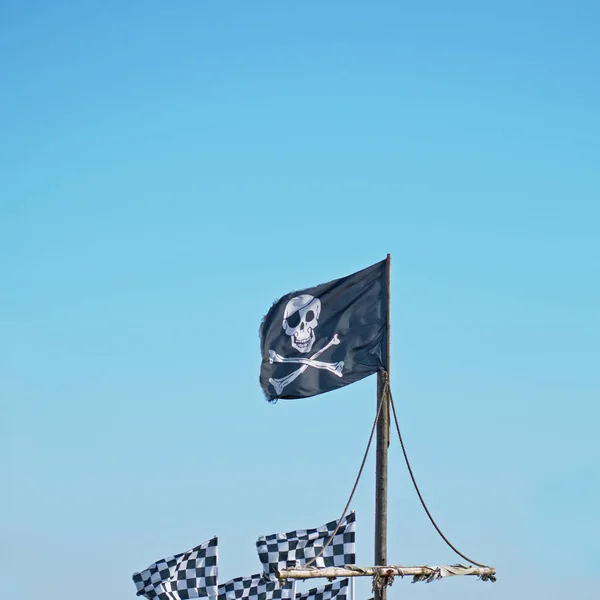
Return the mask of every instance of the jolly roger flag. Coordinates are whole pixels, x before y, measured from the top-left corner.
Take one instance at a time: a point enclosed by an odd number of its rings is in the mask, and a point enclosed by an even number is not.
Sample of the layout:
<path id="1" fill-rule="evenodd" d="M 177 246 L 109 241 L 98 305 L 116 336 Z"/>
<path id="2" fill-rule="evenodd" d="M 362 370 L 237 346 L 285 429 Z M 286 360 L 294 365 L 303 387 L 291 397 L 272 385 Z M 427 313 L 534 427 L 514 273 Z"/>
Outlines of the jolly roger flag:
<path id="1" fill-rule="evenodd" d="M 307 289 L 287 294 L 275 303 L 264 318 L 260 330 L 262 362 L 260 377 L 261 386 L 268 400 L 304 398 L 324 393 L 351 384 L 384 368 L 387 363 L 387 312 L 388 300 L 387 261 L 382 261 L 352 275 Z"/>

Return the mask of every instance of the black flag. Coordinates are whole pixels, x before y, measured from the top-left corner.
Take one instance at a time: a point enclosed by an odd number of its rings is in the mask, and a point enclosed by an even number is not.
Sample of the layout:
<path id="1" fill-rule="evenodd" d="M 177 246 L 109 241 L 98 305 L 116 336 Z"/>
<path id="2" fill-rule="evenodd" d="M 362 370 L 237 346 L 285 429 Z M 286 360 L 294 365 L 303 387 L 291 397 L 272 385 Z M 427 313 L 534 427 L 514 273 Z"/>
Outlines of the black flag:
<path id="1" fill-rule="evenodd" d="M 261 386 L 269 402 L 281 398 L 290 399 L 314 396 L 348 385 L 383 369 L 387 363 L 387 308 L 388 302 L 387 261 L 382 261 L 352 275 L 307 289 L 287 294 L 275 303 L 264 318 L 260 330 L 262 361 L 260 377 Z"/>

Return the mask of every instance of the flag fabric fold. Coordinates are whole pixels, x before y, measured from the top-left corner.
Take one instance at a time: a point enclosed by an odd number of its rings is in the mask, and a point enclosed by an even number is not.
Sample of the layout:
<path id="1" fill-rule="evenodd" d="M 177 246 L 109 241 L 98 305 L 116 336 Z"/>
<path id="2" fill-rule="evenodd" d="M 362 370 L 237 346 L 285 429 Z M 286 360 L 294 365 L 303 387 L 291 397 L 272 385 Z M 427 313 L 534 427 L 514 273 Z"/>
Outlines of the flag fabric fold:
<path id="1" fill-rule="evenodd" d="M 262 321 L 260 332 L 262 362 L 260 376 L 260 383 L 267 400 L 303 398 L 320 394 L 351 384 L 384 368 L 387 363 L 387 324 L 388 288 L 387 261 L 382 261 L 349 276 L 310 288 L 287 294 L 275 302 Z"/>
<path id="2" fill-rule="evenodd" d="M 218 587 L 218 600 L 293 600 L 293 582 L 289 581 L 281 585 L 276 581 L 272 581 L 264 577 L 263 573 L 253 575 L 235 578 L 223 584 Z"/>
<path id="3" fill-rule="evenodd" d="M 318 568 L 333 567 L 355 564 L 356 559 L 355 542 L 355 513 L 351 512 L 341 521 L 332 521 L 321 527 L 307 530 L 297 530 L 282 534 L 274 534 L 260 537 L 256 543 L 259 559 L 263 565 L 264 575 L 272 580 L 276 580 L 278 572 L 284 568 L 304 566 L 319 554 L 339 524 L 339 528 L 331 542 L 320 556 L 310 565 Z"/>
<path id="4" fill-rule="evenodd" d="M 154 563 L 145 570 L 134 574 L 133 580 L 136 587 L 138 596 L 143 596 L 151 600 L 186 600 L 208 596 L 214 598 L 217 594 L 218 564 L 218 538 L 214 537 L 210 540 L 187 551 L 168 558 L 162 559 Z"/>
<path id="5" fill-rule="evenodd" d="M 314 588 L 307 591 L 296 594 L 295 600 L 347 600 L 349 594 L 348 589 L 349 583 L 349 579 L 346 578 L 318 588 Z"/>

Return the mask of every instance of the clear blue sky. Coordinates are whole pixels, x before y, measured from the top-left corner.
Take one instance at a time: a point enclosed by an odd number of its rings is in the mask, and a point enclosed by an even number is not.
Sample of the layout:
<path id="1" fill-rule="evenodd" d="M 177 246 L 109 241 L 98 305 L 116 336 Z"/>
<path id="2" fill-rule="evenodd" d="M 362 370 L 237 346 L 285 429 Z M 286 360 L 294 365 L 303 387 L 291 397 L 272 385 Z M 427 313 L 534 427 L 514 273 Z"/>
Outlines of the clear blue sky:
<path id="1" fill-rule="evenodd" d="M 431 509 L 448 535 L 463 552 L 500 569 L 495 586 L 467 580 L 416 586 L 397 580 L 389 598 L 597 599 L 599 571 L 600 267 L 600 6 L 596 1 L 230 2 L 207 0 L 100 2 L 2 0 L 0 4 L 0 342 L 0 594 L 10 600 L 124 600 L 135 598 L 131 574 L 154 560 L 220 535 L 221 581 L 260 569 L 253 545 L 258 535 L 320 525 L 338 516 L 350 491 L 375 411 L 375 382 L 372 378 L 325 396 L 268 406 L 258 385 L 258 325 L 272 301 L 289 291 L 341 277 L 393 254 L 393 388 L 413 465 Z M 412 490 L 395 440 L 391 448 L 390 561 L 407 564 L 455 562 L 455 558 L 430 527 Z M 360 564 L 372 563 L 374 465 L 371 460 L 355 501 Z M 369 583 L 362 580 L 357 600 L 369 598 Z"/>

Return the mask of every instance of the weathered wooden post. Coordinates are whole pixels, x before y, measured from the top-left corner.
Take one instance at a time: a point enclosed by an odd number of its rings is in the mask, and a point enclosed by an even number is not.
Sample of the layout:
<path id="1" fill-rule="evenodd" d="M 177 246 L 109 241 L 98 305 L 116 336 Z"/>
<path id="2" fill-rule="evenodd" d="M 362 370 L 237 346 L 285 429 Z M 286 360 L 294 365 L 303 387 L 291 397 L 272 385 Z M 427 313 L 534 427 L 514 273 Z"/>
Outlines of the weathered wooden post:
<path id="1" fill-rule="evenodd" d="M 379 371 L 377 378 L 377 409 L 381 403 L 381 410 L 377 426 L 376 459 L 376 483 L 375 516 L 374 562 L 376 566 L 387 566 L 387 506 L 388 484 L 388 456 L 390 421 L 390 405 L 388 392 L 390 368 L 390 343 L 391 255 L 388 253 L 386 266 L 387 282 L 386 331 L 386 342 L 385 371 Z M 386 600 L 387 593 L 386 586 L 374 589 L 374 600 Z"/>

